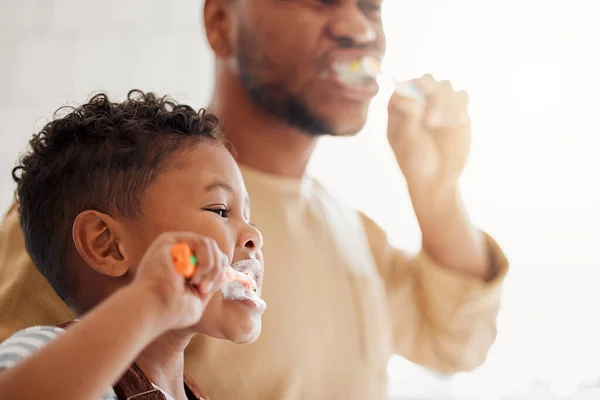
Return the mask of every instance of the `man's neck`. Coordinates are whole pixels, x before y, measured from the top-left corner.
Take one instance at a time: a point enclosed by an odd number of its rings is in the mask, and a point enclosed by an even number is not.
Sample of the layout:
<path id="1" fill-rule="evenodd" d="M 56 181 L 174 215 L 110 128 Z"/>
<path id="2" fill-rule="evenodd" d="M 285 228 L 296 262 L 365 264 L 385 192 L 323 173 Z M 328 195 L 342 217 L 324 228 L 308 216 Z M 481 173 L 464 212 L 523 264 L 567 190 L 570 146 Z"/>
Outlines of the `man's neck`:
<path id="1" fill-rule="evenodd" d="M 233 148 L 237 161 L 241 164 L 270 174 L 293 177 L 299 177 L 303 175 L 311 155 L 317 142 L 317 137 L 304 134 L 297 129 L 264 112 L 251 100 L 239 81 L 224 68 L 217 65 L 215 84 L 215 91 L 208 111 L 216 115 L 220 122 L 221 128 L 226 140 Z"/>
<path id="2" fill-rule="evenodd" d="M 177 400 L 187 398 L 185 392 L 183 380 L 184 368 L 184 350 L 187 346 L 193 335 L 188 333 L 174 332 L 170 332 L 161 336 L 147 347 L 135 360 L 137 364 L 151 382 Z"/>

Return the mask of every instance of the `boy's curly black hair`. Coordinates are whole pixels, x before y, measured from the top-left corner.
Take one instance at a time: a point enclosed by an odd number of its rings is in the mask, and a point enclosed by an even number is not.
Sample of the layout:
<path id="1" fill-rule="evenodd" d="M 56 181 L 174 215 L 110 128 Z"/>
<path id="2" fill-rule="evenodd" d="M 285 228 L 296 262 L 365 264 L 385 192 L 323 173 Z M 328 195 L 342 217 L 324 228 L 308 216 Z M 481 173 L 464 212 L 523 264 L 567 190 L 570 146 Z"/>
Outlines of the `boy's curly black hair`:
<path id="1" fill-rule="evenodd" d="M 57 110 L 52 121 L 30 139 L 31 150 L 22 156 L 20 164 L 12 170 L 13 179 L 17 182 L 16 196 L 20 209 L 20 220 L 25 239 L 26 248 L 36 266 L 66 303 L 72 305 L 73 282 L 66 272 L 68 251 L 72 241 L 72 226 L 78 214 L 88 209 L 135 218 L 143 205 L 139 202 L 144 192 L 161 172 L 169 158 L 186 151 L 199 141 L 218 141 L 218 119 L 202 109 L 198 112 L 186 105 L 178 104 L 168 98 L 132 89 L 123 103 L 111 102 L 106 94 L 101 93 L 94 96 L 85 104 L 77 108 L 63 107 Z"/>

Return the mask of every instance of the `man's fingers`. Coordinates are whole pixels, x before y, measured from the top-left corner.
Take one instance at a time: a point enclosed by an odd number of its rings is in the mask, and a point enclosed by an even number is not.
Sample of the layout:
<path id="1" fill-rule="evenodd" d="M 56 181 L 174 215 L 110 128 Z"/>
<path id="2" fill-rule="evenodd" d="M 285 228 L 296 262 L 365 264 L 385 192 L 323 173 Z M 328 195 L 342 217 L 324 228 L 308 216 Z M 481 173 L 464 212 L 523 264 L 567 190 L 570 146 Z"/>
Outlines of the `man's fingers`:
<path id="1" fill-rule="evenodd" d="M 463 91 L 455 91 L 450 81 L 446 80 L 438 82 L 429 73 L 422 77 L 413 81 L 414 86 L 421 92 L 426 99 L 426 104 L 425 111 L 422 122 L 423 126 L 433 131 L 459 126 L 466 126 L 469 124 L 468 107 L 469 97 L 467 92 Z"/>
<path id="2" fill-rule="evenodd" d="M 470 119 L 468 111 L 469 100 L 469 96 L 466 91 L 462 90 L 454 93 L 454 97 L 452 103 L 449 113 L 453 116 L 453 126 L 462 127 L 470 125 Z"/>
<path id="3" fill-rule="evenodd" d="M 389 125 L 388 129 L 389 135 L 389 140 L 393 142 L 397 142 L 403 137 L 415 135 L 420 132 L 423 115 L 425 111 L 425 106 L 423 102 L 415 98 L 407 97 L 395 92 L 392 96 L 388 105 Z"/>

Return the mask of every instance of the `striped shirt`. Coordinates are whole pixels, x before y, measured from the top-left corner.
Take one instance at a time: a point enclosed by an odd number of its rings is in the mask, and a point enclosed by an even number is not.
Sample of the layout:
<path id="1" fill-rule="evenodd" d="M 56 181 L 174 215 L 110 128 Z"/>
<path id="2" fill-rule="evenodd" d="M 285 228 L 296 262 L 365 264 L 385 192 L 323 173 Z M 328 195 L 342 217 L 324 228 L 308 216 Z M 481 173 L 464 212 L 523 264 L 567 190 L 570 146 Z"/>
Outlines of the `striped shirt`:
<path id="1" fill-rule="evenodd" d="M 25 329 L 16 333 L 0 344 L 0 373 L 5 370 L 11 368 L 43 347 L 59 335 L 64 332 L 64 329 L 51 326 L 37 326 Z M 102 400 L 118 400 L 113 388 L 109 388 L 103 395 Z M 153 384 L 155 388 L 161 390 L 167 400 L 174 400 L 172 397 Z"/>

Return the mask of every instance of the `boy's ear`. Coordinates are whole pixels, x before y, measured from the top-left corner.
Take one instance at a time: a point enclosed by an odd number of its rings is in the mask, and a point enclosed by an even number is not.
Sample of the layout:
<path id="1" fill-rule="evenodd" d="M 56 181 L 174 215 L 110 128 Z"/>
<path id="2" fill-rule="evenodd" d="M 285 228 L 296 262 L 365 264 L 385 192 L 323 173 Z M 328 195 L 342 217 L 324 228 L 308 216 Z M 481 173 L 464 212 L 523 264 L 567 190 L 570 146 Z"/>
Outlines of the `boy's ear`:
<path id="1" fill-rule="evenodd" d="M 73 239 L 76 247 L 80 255 L 89 266 L 100 274 L 112 277 L 119 277 L 124 275 L 132 265 L 128 258 L 126 247 L 121 239 L 122 235 L 121 228 L 117 222 L 109 215 L 93 210 L 86 210 L 78 215 L 73 224 Z"/>
<path id="2" fill-rule="evenodd" d="M 203 14 L 203 25 L 205 28 L 207 41 L 217 57 L 218 58 L 227 58 L 231 56 L 236 42 L 235 33 L 234 18 L 235 4 L 237 0 L 205 0 Z"/>

